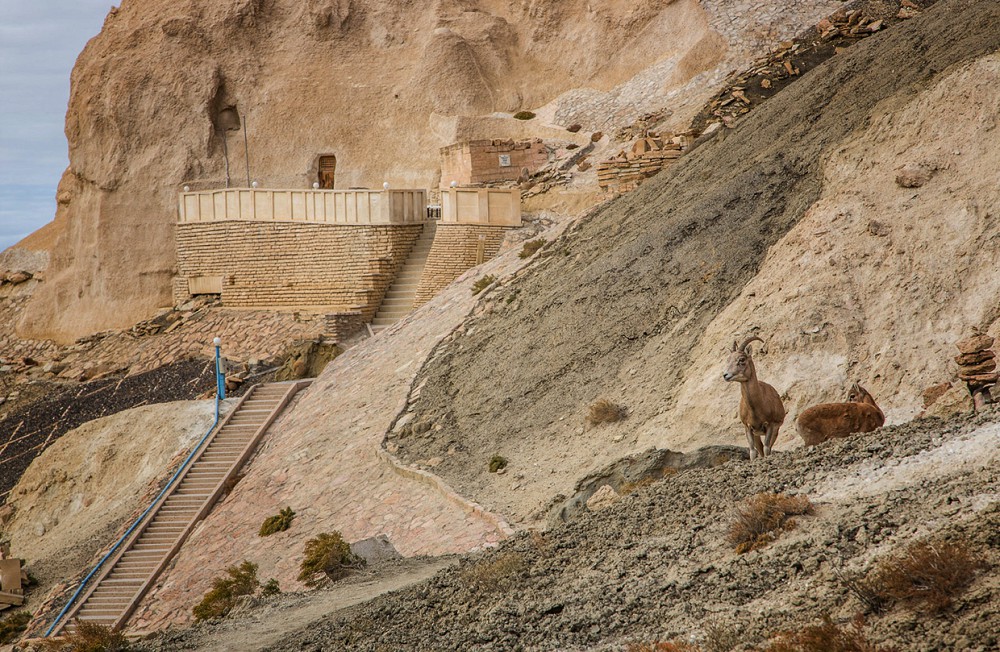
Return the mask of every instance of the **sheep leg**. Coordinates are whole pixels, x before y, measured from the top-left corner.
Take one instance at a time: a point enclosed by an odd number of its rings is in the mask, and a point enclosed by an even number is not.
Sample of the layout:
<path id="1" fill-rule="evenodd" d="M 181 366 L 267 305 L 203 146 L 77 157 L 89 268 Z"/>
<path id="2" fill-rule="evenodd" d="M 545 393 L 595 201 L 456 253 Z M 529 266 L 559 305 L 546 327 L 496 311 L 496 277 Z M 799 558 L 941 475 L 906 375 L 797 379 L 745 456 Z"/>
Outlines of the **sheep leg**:
<path id="1" fill-rule="evenodd" d="M 768 424 L 766 428 L 766 432 L 763 452 L 764 456 L 769 456 L 771 453 L 773 445 L 777 439 L 779 427 L 781 427 L 777 424 Z"/>
<path id="2" fill-rule="evenodd" d="M 746 434 L 748 443 L 750 458 L 751 461 L 755 459 L 758 453 L 757 449 L 755 445 L 755 437 L 751 427 L 746 426 Z"/>

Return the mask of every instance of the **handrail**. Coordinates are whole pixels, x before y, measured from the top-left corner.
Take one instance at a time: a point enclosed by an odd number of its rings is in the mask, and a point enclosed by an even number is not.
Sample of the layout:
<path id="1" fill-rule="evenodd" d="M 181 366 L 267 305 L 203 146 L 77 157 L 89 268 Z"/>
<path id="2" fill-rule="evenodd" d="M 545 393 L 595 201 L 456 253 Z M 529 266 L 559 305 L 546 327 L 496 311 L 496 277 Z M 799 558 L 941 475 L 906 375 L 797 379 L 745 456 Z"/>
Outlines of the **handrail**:
<path id="1" fill-rule="evenodd" d="M 181 464 L 158 495 L 82 581 L 73 595 L 46 631 L 43 637 L 48 637 L 71 608 L 92 577 L 100 570 L 103 565 L 118 549 L 122 544 L 143 521 L 149 513 L 172 487 L 174 483 L 185 469 L 191 460 L 204 444 L 219 423 L 221 394 L 222 390 L 218 390 L 215 397 L 215 417 L 212 425 L 206 433 Z M 217 354 L 216 361 L 216 373 L 217 385 L 224 382 Z"/>

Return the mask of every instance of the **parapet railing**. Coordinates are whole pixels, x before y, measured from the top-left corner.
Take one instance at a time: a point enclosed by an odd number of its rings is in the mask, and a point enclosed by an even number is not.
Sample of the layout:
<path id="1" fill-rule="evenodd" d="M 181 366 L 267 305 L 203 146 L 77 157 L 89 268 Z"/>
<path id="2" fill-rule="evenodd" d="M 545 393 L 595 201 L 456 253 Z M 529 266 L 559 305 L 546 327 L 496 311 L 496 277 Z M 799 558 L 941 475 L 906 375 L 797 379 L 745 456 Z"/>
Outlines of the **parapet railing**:
<path id="1" fill-rule="evenodd" d="M 186 224 L 225 221 L 264 221 L 366 225 L 423 223 L 426 219 L 427 192 L 423 190 L 405 189 L 370 190 L 292 190 L 245 188 L 232 188 L 209 191 L 183 192 L 179 198 L 179 223 Z"/>
<path id="2" fill-rule="evenodd" d="M 487 188 L 450 188 L 441 190 L 441 224 L 460 224 L 520 227 L 522 221 L 521 206 L 521 192 L 517 189 Z"/>

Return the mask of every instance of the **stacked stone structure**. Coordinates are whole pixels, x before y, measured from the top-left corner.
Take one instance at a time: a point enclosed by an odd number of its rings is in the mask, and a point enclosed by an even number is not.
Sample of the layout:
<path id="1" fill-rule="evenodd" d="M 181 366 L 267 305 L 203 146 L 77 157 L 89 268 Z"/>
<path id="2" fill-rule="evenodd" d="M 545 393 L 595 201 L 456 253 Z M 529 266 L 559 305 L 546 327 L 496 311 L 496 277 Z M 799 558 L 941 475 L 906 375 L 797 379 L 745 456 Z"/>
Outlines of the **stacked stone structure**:
<path id="1" fill-rule="evenodd" d="M 454 144 L 441 149 L 441 188 L 446 188 L 454 181 L 462 186 L 511 182 L 517 181 L 525 171 L 530 174 L 540 169 L 548 162 L 549 156 L 547 147 L 541 139 L 525 140 L 521 141 L 495 139 L 469 141 Z"/>
<path id="2" fill-rule="evenodd" d="M 994 338 L 985 334 L 976 334 L 960 341 L 956 345 L 961 354 L 954 358 L 959 367 L 959 379 L 965 381 L 973 398 L 974 406 L 977 411 L 993 401 L 990 390 L 1000 379 L 1000 375 L 997 371 L 996 355 L 991 348 L 994 343 Z"/>
<path id="3" fill-rule="evenodd" d="M 611 193 L 624 193 L 635 189 L 647 178 L 654 176 L 677 160 L 690 145 L 690 134 L 675 136 L 668 134 L 663 137 L 651 132 L 647 136 L 637 139 L 629 149 L 620 151 L 616 156 L 606 161 L 599 163 L 597 168 L 598 184 L 601 189 Z"/>

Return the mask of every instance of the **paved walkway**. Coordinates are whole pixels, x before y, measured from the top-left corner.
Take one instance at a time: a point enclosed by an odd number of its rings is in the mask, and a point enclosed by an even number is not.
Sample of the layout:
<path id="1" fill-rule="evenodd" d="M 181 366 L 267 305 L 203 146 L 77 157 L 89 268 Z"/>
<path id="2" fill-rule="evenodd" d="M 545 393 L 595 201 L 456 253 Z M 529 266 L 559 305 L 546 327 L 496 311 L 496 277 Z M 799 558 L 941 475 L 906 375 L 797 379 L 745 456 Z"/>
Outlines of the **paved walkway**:
<path id="1" fill-rule="evenodd" d="M 226 567 L 246 559 L 258 564 L 260 579 L 277 578 L 283 590 L 301 590 L 296 578 L 305 540 L 321 532 L 339 531 L 350 542 L 384 533 L 403 556 L 432 555 L 470 551 L 498 542 L 505 534 L 496 517 L 469 508 L 471 504 L 445 495 L 424 478 L 409 478 L 397 472 L 377 451 L 394 417 L 404 409 L 412 382 L 433 347 L 463 321 L 477 302 L 469 289 L 473 281 L 486 273 L 504 277 L 529 262 L 518 259 L 519 247 L 471 271 L 414 314 L 338 357 L 272 428 L 234 490 L 195 531 L 173 563 L 136 612 L 129 629 L 143 632 L 191 620 L 191 610 Z M 289 505 L 297 514 L 290 530 L 263 538 L 256 534 L 263 520 Z"/>

